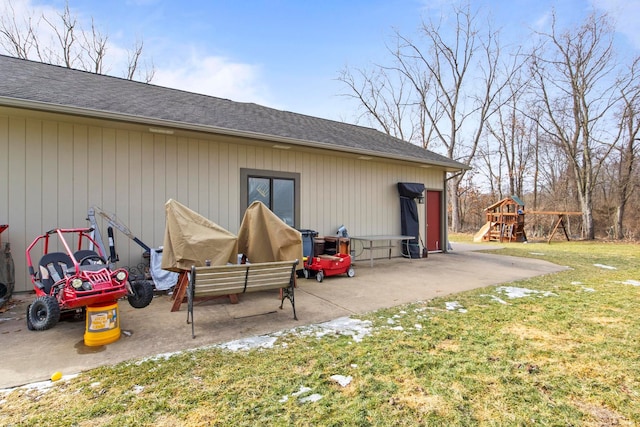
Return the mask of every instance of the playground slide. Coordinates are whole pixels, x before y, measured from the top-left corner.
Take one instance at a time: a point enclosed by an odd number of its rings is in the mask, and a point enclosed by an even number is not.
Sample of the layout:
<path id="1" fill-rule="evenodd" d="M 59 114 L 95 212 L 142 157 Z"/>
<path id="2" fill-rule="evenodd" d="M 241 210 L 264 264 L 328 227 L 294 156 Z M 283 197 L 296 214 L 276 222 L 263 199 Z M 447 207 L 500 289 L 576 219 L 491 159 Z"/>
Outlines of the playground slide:
<path id="1" fill-rule="evenodd" d="M 474 236 L 474 242 L 482 242 L 482 240 L 484 236 L 489 230 L 491 226 L 491 222 L 486 222 L 481 228 Z"/>

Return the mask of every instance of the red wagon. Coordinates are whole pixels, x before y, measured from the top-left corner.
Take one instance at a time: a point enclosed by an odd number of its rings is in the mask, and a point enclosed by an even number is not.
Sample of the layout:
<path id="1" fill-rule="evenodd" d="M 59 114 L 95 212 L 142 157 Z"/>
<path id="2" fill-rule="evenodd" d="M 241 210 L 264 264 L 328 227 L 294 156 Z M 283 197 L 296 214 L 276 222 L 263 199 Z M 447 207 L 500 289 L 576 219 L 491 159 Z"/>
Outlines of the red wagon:
<path id="1" fill-rule="evenodd" d="M 348 277 L 355 277 L 355 270 L 351 262 L 351 256 L 348 254 L 337 254 L 333 255 L 321 254 L 321 255 L 308 257 L 304 267 L 304 272 L 305 278 L 309 278 L 312 272 L 315 273 L 316 280 L 319 282 L 323 281 L 324 277 L 327 277 L 346 273 Z"/>

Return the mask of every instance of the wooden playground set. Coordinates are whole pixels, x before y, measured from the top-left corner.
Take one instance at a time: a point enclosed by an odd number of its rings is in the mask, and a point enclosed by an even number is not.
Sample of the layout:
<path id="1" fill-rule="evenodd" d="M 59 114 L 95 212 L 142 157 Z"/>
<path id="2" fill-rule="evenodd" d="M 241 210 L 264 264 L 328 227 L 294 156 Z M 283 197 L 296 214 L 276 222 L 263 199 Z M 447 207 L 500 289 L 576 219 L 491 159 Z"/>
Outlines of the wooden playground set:
<path id="1" fill-rule="evenodd" d="M 525 211 L 523 202 L 516 196 L 511 196 L 503 199 L 486 208 L 486 222 L 474 236 L 474 242 L 492 241 L 505 242 L 527 242 L 527 237 L 524 229 L 525 225 L 525 215 L 558 215 L 553 229 L 546 242 L 550 243 L 557 231 L 561 228 L 567 240 L 570 240 L 566 225 L 567 217 L 571 215 L 581 215 L 581 212 L 541 211 Z"/>

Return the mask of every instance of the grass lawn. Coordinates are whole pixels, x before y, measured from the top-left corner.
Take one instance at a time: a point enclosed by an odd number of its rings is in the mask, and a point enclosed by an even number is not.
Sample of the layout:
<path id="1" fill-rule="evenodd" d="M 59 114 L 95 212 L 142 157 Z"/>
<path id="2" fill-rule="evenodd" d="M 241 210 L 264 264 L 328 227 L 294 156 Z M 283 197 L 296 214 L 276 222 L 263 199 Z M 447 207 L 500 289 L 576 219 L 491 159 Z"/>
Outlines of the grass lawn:
<path id="1" fill-rule="evenodd" d="M 640 245 L 595 242 L 507 244 L 497 253 L 543 259 L 572 268 L 563 272 L 378 311 L 359 317 L 371 330 L 360 340 L 338 333 L 322 335 L 292 331 L 278 335 L 272 347 L 237 351 L 212 348 L 150 360 L 135 361 L 85 372 L 72 379 L 55 382 L 47 389 L 19 388 L 0 396 L 0 425 L 155 426 L 219 425 L 408 426 L 494 426 L 619 426 L 640 425 Z"/>

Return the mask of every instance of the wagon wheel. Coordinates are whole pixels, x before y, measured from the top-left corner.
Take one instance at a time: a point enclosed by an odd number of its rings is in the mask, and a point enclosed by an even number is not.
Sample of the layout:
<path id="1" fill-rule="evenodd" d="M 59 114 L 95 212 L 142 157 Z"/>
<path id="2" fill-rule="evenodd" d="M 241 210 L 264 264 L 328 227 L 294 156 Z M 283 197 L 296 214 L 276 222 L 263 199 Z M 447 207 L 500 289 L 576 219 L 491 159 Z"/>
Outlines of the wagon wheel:
<path id="1" fill-rule="evenodd" d="M 350 277 L 350 278 L 355 276 L 355 270 L 353 266 L 350 266 L 347 271 L 347 276 Z"/>
<path id="2" fill-rule="evenodd" d="M 310 277 L 310 273 L 308 269 L 306 268 L 303 269 L 303 274 L 305 279 L 309 279 Z"/>
<path id="3" fill-rule="evenodd" d="M 321 283 L 323 281 L 324 275 L 323 271 L 318 271 L 316 275 L 316 280 Z"/>

